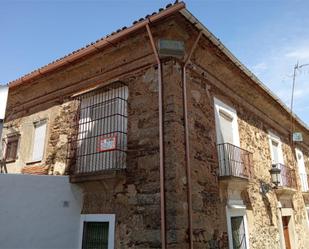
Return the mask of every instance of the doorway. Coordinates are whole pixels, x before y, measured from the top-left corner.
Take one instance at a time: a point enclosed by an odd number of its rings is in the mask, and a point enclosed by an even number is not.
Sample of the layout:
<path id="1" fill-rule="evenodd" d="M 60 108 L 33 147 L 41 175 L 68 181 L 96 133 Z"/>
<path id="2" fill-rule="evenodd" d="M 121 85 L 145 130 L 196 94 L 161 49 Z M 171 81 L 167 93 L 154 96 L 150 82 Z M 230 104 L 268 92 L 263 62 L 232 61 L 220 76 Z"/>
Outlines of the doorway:
<path id="1" fill-rule="evenodd" d="M 289 230 L 289 225 L 291 216 L 282 216 L 283 233 L 285 242 L 286 249 L 291 249 L 291 244 Z"/>

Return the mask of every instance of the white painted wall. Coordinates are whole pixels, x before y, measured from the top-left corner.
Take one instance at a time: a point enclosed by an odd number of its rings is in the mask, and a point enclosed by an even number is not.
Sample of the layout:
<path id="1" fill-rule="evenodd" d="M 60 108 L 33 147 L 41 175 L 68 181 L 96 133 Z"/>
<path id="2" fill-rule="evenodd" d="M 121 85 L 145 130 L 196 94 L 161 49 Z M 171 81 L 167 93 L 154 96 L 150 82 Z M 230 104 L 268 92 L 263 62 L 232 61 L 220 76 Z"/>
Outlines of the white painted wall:
<path id="1" fill-rule="evenodd" d="M 7 100 L 8 92 L 8 87 L 6 86 L 1 86 L 0 84 L 0 119 L 4 119 L 5 116 L 5 112 Z"/>
<path id="2" fill-rule="evenodd" d="M 81 211 L 82 195 L 81 191 L 78 186 L 69 183 L 69 178 L 65 176 L 40 176 L 26 175 L 0 174 L 0 248 L 11 249 L 15 248 L 26 249 L 61 249 L 78 248 Z"/>

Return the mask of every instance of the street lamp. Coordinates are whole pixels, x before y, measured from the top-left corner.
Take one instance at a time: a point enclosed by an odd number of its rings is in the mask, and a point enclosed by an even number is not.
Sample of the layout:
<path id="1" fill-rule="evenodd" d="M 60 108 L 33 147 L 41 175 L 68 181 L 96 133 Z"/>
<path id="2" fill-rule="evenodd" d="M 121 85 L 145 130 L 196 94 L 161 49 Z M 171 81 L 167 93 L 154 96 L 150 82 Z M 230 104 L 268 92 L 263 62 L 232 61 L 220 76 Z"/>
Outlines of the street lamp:
<path id="1" fill-rule="evenodd" d="M 275 186 L 275 188 L 277 188 L 280 182 L 280 176 L 281 170 L 278 168 L 276 164 L 272 164 L 272 168 L 269 171 L 271 175 L 271 178 L 272 182 Z"/>

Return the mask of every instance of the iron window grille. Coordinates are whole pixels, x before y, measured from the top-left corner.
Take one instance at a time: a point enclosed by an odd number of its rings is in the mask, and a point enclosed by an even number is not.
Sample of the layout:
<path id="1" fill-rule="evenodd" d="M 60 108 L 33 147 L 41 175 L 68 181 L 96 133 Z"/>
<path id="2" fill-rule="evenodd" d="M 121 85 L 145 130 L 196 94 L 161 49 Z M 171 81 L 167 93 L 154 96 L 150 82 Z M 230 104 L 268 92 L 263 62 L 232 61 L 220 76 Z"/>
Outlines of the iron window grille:
<path id="1" fill-rule="evenodd" d="M 72 174 L 76 175 L 96 173 L 107 170 L 120 170 L 126 168 L 127 134 L 127 109 L 128 87 L 120 82 L 115 83 L 79 96 L 75 99 L 79 106 L 74 129 L 71 139 L 71 145 L 69 149 L 69 157 L 71 164 Z"/>
<path id="2" fill-rule="evenodd" d="M 108 249 L 109 226 L 109 222 L 84 222 L 83 229 L 82 249 Z"/>

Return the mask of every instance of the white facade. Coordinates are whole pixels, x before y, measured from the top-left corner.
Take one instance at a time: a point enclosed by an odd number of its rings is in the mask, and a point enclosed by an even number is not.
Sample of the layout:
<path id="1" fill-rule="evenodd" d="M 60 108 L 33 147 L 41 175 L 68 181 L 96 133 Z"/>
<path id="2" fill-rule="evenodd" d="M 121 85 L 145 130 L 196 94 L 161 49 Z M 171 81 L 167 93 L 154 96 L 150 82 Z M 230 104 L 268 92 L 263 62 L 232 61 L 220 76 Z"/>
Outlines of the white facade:
<path id="1" fill-rule="evenodd" d="M 6 102 L 7 104 L 8 88 L 7 86 L 1 86 L 0 84 L 0 121 L 2 118 L 3 120 L 5 116 Z"/>
<path id="2" fill-rule="evenodd" d="M 0 242 L 1 248 L 40 249 L 64 248 L 69 249 L 78 248 L 79 242 L 82 196 L 81 190 L 75 185 L 69 184 L 69 178 L 65 176 L 42 176 L 26 175 L 0 174 Z"/>

